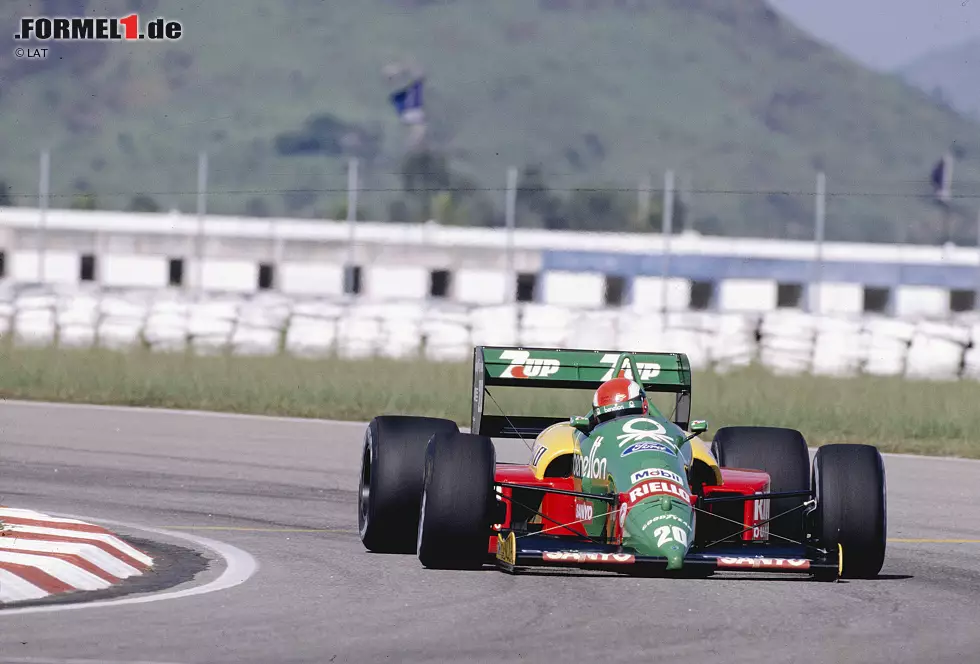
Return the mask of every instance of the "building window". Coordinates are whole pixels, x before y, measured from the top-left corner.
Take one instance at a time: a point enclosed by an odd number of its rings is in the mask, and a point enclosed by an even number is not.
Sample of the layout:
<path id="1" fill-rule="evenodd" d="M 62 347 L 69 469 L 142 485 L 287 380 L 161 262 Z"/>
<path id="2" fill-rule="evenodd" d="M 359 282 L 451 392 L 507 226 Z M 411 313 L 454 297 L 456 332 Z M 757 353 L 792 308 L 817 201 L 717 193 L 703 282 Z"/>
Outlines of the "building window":
<path id="1" fill-rule="evenodd" d="M 260 263 L 258 271 L 258 290 L 268 290 L 274 288 L 275 274 L 274 265 L 267 263 Z"/>
<path id="2" fill-rule="evenodd" d="M 621 276 L 606 275 L 604 289 L 604 301 L 606 306 L 611 307 L 617 307 L 622 306 L 624 302 L 626 286 L 625 285 L 625 278 Z"/>
<path id="3" fill-rule="evenodd" d="M 430 272 L 429 295 L 434 298 L 445 298 L 449 295 L 451 280 L 451 273 L 446 270 L 434 270 Z"/>
<path id="4" fill-rule="evenodd" d="M 360 294 L 361 290 L 362 273 L 361 266 L 357 265 L 352 265 L 345 268 L 344 274 L 343 293 L 349 295 L 356 295 Z"/>
<path id="5" fill-rule="evenodd" d="M 96 257 L 91 254 L 85 254 L 81 256 L 80 269 L 80 281 L 94 281 L 96 273 Z"/>
<path id="6" fill-rule="evenodd" d="M 690 301 L 690 308 L 694 310 L 706 310 L 711 308 L 714 298 L 714 294 L 715 286 L 714 282 L 698 281 L 691 282 Z"/>
<path id="7" fill-rule="evenodd" d="M 975 309 L 976 305 L 976 291 L 970 290 L 952 290 L 949 294 L 949 310 L 955 313 L 971 311 Z"/>
<path id="8" fill-rule="evenodd" d="M 184 261 L 180 258 L 171 258 L 168 262 L 168 285 L 178 287 L 183 285 L 184 267 Z"/>
<path id="9" fill-rule="evenodd" d="M 803 288 L 801 284 L 795 283 L 781 283 L 777 285 L 777 308 L 799 308 L 802 300 Z"/>
<path id="10" fill-rule="evenodd" d="M 863 294 L 863 311 L 867 313 L 886 313 L 889 307 L 890 297 L 890 289 L 886 288 L 870 287 L 865 287 Z"/>
<path id="11" fill-rule="evenodd" d="M 532 273 L 519 273 L 517 276 L 516 291 L 516 298 L 518 302 L 533 302 L 535 298 L 536 285 L 537 281 L 537 275 Z"/>

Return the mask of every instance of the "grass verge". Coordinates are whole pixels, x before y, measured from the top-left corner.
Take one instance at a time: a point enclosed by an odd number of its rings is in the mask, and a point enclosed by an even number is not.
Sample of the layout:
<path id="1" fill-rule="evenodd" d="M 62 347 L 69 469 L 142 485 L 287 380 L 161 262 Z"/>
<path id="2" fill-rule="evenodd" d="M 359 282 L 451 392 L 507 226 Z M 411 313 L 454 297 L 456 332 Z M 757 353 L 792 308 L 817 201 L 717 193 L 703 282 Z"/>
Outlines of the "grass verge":
<path id="1" fill-rule="evenodd" d="M 181 354 L 0 347 L 0 398 L 196 409 L 232 412 L 362 420 L 387 412 L 447 417 L 465 425 L 469 419 L 470 368 L 469 364 L 379 359 L 361 360 L 324 359 L 308 360 L 289 357 L 198 357 Z M 759 424 L 799 428 L 813 445 L 835 442 L 869 442 L 886 451 L 980 458 L 980 383 L 962 382 L 936 383 L 874 377 L 843 379 L 810 376 L 778 377 L 753 368 L 723 375 L 700 373 L 694 376 L 693 417 L 708 419 L 713 427 L 735 424 Z M 592 396 L 585 391 L 499 390 L 494 397 L 509 414 L 530 413 L 566 415 L 586 412 Z M 493 403 L 488 401 L 487 412 L 497 412 Z"/>

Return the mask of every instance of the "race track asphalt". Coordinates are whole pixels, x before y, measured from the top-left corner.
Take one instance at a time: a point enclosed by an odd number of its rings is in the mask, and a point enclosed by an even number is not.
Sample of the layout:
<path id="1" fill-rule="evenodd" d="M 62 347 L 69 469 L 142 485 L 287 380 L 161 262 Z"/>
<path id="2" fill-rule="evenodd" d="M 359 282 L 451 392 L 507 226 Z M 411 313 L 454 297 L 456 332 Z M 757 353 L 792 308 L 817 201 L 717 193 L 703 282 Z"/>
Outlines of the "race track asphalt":
<path id="1" fill-rule="evenodd" d="M 28 613 L 0 611 L 0 663 L 239 662 L 637 662 L 956 662 L 980 662 L 980 521 L 976 507 L 980 486 L 980 463 L 887 456 L 890 543 L 882 579 L 824 584 L 785 578 L 640 579 L 607 575 L 533 575 L 513 577 L 495 571 L 445 572 L 423 570 L 414 557 L 366 554 L 356 534 L 356 484 L 363 424 L 7 402 L 0 405 L 0 504 L 163 528 L 218 540 L 252 554 L 260 568 L 242 584 L 212 593 L 140 604 Z M 520 441 L 499 446 L 501 460 L 526 461 Z M 222 570 L 221 558 L 216 558 L 205 577 L 213 578 Z M 118 527 L 122 533 L 146 538 L 147 533 Z"/>

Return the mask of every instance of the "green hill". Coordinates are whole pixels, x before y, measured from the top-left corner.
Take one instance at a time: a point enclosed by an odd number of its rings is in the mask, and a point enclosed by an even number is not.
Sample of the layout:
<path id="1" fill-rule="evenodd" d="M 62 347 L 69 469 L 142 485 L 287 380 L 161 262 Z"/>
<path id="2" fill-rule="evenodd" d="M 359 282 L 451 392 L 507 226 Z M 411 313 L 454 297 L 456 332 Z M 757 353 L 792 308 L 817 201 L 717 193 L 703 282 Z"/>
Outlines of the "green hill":
<path id="1" fill-rule="evenodd" d="M 901 69 L 901 75 L 911 83 L 941 102 L 947 103 L 965 115 L 980 119 L 980 77 L 976 74 L 980 68 L 980 38 L 946 48 L 933 51 L 915 60 Z"/>
<path id="2" fill-rule="evenodd" d="M 375 218 L 416 219 L 424 206 L 449 223 L 500 223 L 507 166 L 538 166 L 523 182 L 519 224 L 640 229 L 658 226 L 656 204 L 651 220 L 636 220 L 636 183 L 648 172 L 658 188 L 665 168 L 674 168 L 686 191 L 686 224 L 705 232 L 793 237 L 811 236 L 814 172 L 827 170 L 829 237 L 893 240 L 899 220 L 913 228 L 908 239 L 937 239 L 939 214 L 928 199 L 928 170 L 953 141 L 959 150 L 957 181 L 980 181 L 980 128 L 893 77 L 871 73 L 805 35 L 759 0 L 422 0 L 175 2 L 144 0 L 49 0 L 40 3 L 16 0 L 0 7 L 4 25 L 14 26 L 19 15 L 124 15 L 133 9 L 182 21 L 185 37 L 174 43 L 50 43 L 47 61 L 16 60 L 9 48 L 0 53 L 0 146 L 5 156 L 0 175 L 10 185 L 15 204 L 35 204 L 38 150 L 45 144 L 52 149 L 52 185 L 57 203 L 122 208 L 135 204 L 194 211 L 197 150 L 210 152 L 209 211 L 322 217 L 343 214 L 346 158 L 358 155 L 364 166 L 363 214 Z M 413 64 L 427 75 L 428 145 L 440 158 L 413 158 L 406 168 L 427 176 L 403 178 L 409 138 L 386 100 L 393 87 L 382 70 L 396 62 Z M 959 199 L 954 228 L 964 240 L 974 234 L 976 199 Z M 404 190 L 457 189 L 452 195 L 405 194 Z"/>

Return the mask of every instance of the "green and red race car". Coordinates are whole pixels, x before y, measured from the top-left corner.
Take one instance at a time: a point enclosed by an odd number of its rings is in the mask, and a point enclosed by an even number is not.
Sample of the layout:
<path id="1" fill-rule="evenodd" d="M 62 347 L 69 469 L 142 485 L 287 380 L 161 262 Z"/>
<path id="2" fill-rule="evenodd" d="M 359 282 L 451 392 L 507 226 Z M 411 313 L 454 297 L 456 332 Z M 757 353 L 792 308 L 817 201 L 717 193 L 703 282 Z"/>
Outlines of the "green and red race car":
<path id="1" fill-rule="evenodd" d="M 526 348 L 475 347 L 474 354 L 471 428 L 464 434 L 453 421 L 434 418 L 384 415 L 372 419 L 365 434 L 358 505 L 359 532 L 368 551 L 416 554 L 426 568 L 462 569 L 492 564 L 512 573 L 535 567 L 576 567 L 639 574 L 705 576 L 726 570 L 808 574 L 819 580 L 876 577 L 884 562 L 886 534 L 885 472 L 882 457 L 872 445 L 833 444 L 818 448 L 812 462 L 804 436 L 794 429 L 734 425 L 718 429 L 710 445 L 697 437 L 708 429 L 705 421 L 691 421 L 691 370 L 684 354 Z M 496 387 L 598 390 L 589 416 L 526 416 L 484 413 L 485 398 Z M 528 464 L 498 463 L 492 438 L 522 438 L 530 444 Z M 621 378 L 640 396 L 622 394 L 610 405 L 599 404 L 599 393 Z M 673 413 L 668 417 L 646 400 L 645 392 L 674 393 Z"/>

